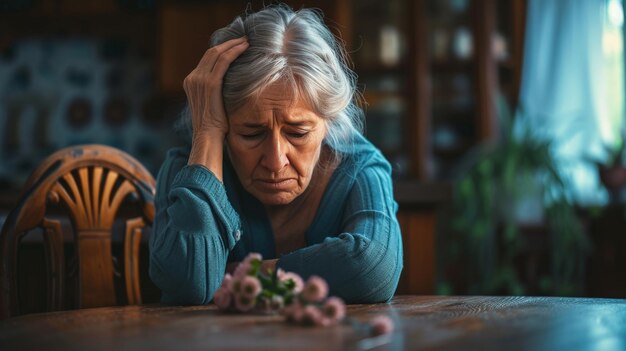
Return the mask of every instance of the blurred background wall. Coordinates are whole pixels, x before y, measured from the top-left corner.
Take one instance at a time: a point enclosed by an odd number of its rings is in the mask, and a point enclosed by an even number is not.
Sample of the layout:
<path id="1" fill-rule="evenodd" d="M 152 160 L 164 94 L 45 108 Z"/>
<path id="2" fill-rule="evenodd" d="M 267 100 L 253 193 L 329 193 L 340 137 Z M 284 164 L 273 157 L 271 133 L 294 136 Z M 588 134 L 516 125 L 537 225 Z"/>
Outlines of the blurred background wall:
<path id="1" fill-rule="evenodd" d="M 2 144 L 0 179 L 3 188 L 18 187 L 33 167 L 51 151 L 70 144 L 93 142 L 117 146 L 136 156 L 153 171 L 157 170 L 165 150 L 178 141 L 170 128 L 184 102 L 182 82 L 206 49 L 210 34 L 243 12 L 262 8 L 263 1 L 167 1 L 145 0 L 60 1 L 50 0 L 17 1 L 3 1 L 0 7 L 0 97 L 4 107 L 0 109 Z M 327 22 L 344 41 L 351 55 L 367 105 L 368 136 L 392 159 L 398 177 L 430 178 L 447 177 L 459 157 L 472 146 L 492 136 L 495 124 L 490 99 L 497 89 L 514 103 L 519 87 L 523 30 L 524 2 L 519 0 L 502 2 L 480 0 L 430 1 L 326 1 L 316 1 L 288 1 L 295 9 L 304 6 L 321 8 Z"/>

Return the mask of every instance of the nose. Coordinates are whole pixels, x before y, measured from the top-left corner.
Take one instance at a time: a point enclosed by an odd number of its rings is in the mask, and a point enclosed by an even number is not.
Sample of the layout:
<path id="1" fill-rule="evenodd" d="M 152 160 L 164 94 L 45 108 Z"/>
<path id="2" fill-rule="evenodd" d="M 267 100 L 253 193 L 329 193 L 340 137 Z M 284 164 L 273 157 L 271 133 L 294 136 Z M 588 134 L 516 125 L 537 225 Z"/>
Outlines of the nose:
<path id="1" fill-rule="evenodd" d="M 266 141 L 267 145 L 265 147 L 264 153 L 261 162 L 261 164 L 271 172 L 276 173 L 280 172 L 283 168 L 289 164 L 288 157 L 287 159 L 285 144 L 281 137 L 275 133 Z"/>

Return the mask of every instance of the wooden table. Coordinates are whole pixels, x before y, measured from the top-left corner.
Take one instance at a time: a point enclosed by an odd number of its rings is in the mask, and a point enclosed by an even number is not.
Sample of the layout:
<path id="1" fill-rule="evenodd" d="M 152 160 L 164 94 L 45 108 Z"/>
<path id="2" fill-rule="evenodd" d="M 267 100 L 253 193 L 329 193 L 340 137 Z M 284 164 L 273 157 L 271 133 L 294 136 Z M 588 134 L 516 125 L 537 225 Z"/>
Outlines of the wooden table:
<path id="1" fill-rule="evenodd" d="M 0 322 L 0 350 L 224 350 L 396 350 L 407 349 L 446 350 L 450 349 L 477 350 L 626 350 L 626 300 L 610 299 L 510 297 L 460 297 L 398 296 L 389 304 L 363 305 L 349 306 L 348 314 L 351 319 L 364 322 L 379 314 L 389 315 L 397 323 L 393 334 L 370 338 L 348 323 L 330 328 L 299 327 L 287 324 L 278 316 L 227 315 L 219 313 L 213 305 L 178 307 L 154 305 L 102 308 L 21 316 Z"/>

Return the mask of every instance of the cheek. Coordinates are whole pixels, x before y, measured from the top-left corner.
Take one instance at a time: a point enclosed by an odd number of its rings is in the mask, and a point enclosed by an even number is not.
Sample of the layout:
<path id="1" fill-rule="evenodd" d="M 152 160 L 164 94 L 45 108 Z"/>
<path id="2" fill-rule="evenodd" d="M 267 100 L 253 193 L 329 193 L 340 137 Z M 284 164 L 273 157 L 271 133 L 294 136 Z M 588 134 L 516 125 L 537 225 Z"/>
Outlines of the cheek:
<path id="1" fill-rule="evenodd" d="M 257 152 L 253 151 L 246 147 L 235 142 L 229 142 L 229 154 L 231 162 L 237 174 L 242 181 L 245 179 L 250 177 L 257 163 Z"/>
<path id="2" fill-rule="evenodd" d="M 254 160 L 249 154 L 238 155 L 237 158 L 238 168 L 242 171 L 244 175 L 250 175 L 250 174 L 253 169 L 255 164 Z"/>
<path id="3" fill-rule="evenodd" d="M 312 174 L 318 162 L 321 151 L 321 143 L 314 143 L 310 145 L 303 146 L 299 148 L 295 148 L 294 157 L 291 158 L 291 162 L 292 166 L 296 169 L 301 176 L 310 177 Z"/>

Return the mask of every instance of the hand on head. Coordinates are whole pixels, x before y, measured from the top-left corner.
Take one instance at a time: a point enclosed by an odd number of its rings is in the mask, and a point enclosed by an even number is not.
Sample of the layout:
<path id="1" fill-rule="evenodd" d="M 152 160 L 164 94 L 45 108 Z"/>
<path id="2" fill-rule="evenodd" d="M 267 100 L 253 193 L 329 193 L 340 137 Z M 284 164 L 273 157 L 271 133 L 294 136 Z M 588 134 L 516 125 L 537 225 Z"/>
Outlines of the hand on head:
<path id="1" fill-rule="evenodd" d="M 206 136 L 216 137 L 221 136 L 222 140 L 228 132 L 228 123 L 225 112 L 222 94 L 223 78 L 231 63 L 248 48 L 248 42 L 246 36 L 224 42 L 207 50 L 196 67 L 184 80 L 183 85 L 191 112 L 194 139 Z"/>
<path id="2" fill-rule="evenodd" d="M 206 51 L 196 68 L 185 78 L 183 84 L 191 114 L 192 126 L 192 147 L 188 161 L 188 165 L 202 165 L 211 171 L 218 179 L 222 182 L 222 162 L 223 142 L 229 130 L 229 126 L 225 111 L 222 93 L 223 79 L 231 63 L 248 48 L 247 37 L 237 38 L 215 46 Z"/>

